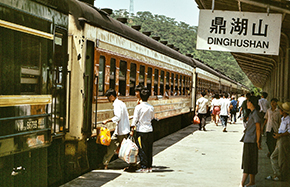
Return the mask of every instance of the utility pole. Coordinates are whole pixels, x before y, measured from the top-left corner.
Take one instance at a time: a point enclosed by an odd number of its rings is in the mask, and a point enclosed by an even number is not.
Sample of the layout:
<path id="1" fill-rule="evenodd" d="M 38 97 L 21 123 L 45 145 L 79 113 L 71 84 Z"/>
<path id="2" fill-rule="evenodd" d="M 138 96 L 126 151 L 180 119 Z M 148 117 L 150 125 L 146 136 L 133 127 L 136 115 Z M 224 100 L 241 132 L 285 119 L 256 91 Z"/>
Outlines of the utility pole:
<path id="1" fill-rule="evenodd" d="M 130 18 L 133 13 L 134 15 L 134 0 L 130 0 L 130 6 L 129 10 Z"/>

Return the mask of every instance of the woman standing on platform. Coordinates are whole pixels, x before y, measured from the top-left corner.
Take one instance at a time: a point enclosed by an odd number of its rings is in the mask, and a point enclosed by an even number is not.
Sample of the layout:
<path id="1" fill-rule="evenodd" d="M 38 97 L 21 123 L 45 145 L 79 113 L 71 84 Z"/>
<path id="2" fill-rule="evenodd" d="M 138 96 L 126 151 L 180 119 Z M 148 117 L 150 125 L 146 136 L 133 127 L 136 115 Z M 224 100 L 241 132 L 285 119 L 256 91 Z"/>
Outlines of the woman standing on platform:
<path id="1" fill-rule="evenodd" d="M 246 127 L 244 133 L 244 135 L 241 141 L 244 142 L 243 153 L 242 164 L 243 174 L 242 181 L 241 183 L 243 187 L 250 187 L 255 186 L 255 176 L 258 172 L 258 149 L 261 149 L 261 143 L 260 139 L 261 133 L 261 119 L 259 113 L 259 111 L 260 107 L 259 107 L 257 98 L 255 96 L 251 96 L 247 102 L 247 108 L 251 110 L 248 121 L 247 120 Z M 249 184 L 245 185 L 246 180 L 250 175 L 250 179 Z"/>
<path id="2" fill-rule="evenodd" d="M 219 98 L 220 100 L 219 94 L 215 94 L 213 99 L 211 105 L 213 108 L 212 110 L 213 120 L 216 125 L 217 127 L 218 125 L 220 111 L 220 107 Z"/>

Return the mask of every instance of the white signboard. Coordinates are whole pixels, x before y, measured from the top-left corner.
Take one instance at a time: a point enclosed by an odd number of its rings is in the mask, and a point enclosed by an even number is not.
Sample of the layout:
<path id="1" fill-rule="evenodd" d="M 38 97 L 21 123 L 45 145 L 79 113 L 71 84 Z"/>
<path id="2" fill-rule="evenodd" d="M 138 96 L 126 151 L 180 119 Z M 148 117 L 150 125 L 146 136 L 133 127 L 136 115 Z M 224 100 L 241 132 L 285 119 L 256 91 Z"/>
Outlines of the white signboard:
<path id="1" fill-rule="evenodd" d="M 197 49 L 207 50 L 236 52 L 251 53 L 273 55 L 278 55 L 279 49 L 281 28 L 282 14 L 253 13 L 249 12 L 244 12 L 222 11 L 214 10 L 214 13 L 210 10 L 200 10 L 197 40 Z"/>

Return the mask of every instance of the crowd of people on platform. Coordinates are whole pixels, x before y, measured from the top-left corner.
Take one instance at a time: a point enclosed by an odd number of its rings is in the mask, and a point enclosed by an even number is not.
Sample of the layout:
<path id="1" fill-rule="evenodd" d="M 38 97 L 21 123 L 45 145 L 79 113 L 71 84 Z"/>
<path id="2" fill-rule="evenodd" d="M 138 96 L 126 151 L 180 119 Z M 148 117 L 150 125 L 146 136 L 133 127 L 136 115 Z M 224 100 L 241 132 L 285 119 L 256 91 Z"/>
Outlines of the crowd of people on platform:
<path id="1" fill-rule="evenodd" d="M 273 175 L 269 175 L 264 179 L 277 181 L 281 180 L 289 174 L 290 162 L 290 102 L 279 102 L 277 98 L 272 98 L 269 103 L 267 99 L 268 94 L 264 91 L 260 97 L 255 96 L 253 92 L 242 95 L 236 99 L 234 93 L 230 98 L 228 93 L 214 94 L 203 91 L 200 95 L 199 99 L 197 99 L 195 113 L 200 118 L 199 130 L 206 131 L 206 118 L 210 116 L 217 127 L 220 121 L 223 128 L 221 132 L 227 132 L 227 123 L 236 123 L 238 118 L 243 121 L 244 129 L 244 134 L 241 140 L 244 144 L 243 148 L 242 163 L 243 174 L 241 184 L 248 187 L 255 186 L 255 177 L 258 172 L 258 150 L 261 149 L 261 136 L 266 137 L 266 144 L 268 148 L 268 152 L 267 156 L 270 158 L 273 171 Z M 122 140 L 130 135 L 133 136 L 135 130 L 137 139 L 136 143 L 139 149 L 140 167 L 136 172 L 152 172 L 152 166 L 153 129 L 151 121 L 154 117 L 154 108 L 147 101 L 150 95 L 150 91 L 145 87 L 141 86 L 137 86 L 135 90 L 137 98 L 137 105 L 134 111 L 133 120 L 131 126 L 129 123 L 129 118 L 126 106 L 123 102 L 118 99 L 115 90 L 109 89 L 105 94 L 109 101 L 113 103 L 114 111 L 114 117 L 103 122 L 105 124 L 111 121 L 116 123 L 116 128 L 113 134 L 111 143 L 107 148 L 107 153 L 104 157 L 103 164 L 106 169 L 110 160 L 118 148 Z M 249 177 L 249 183 L 245 184 L 248 177 Z M 165 99 L 169 97 L 169 95 L 165 95 Z"/>
<path id="2" fill-rule="evenodd" d="M 270 158 L 274 175 L 269 175 L 264 179 L 278 181 L 286 178 L 289 174 L 290 162 L 290 115 L 289 117 L 290 109 L 290 102 L 279 102 L 277 98 L 272 98 L 269 103 L 267 99 L 268 94 L 263 91 L 260 99 L 251 93 L 246 95 L 246 99 L 241 106 L 241 110 L 243 113 L 243 120 L 245 128 L 243 137 L 241 141 L 244 143 L 242 168 L 243 170 L 242 186 L 255 186 L 255 176 L 258 172 L 258 150 L 261 149 L 261 136 L 265 137 L 268 150 L 267 156 Z M 245 185 L 248 174 L 250 177 L 249 183 Z"/>
<path id="3" fill-rule="evenodd" d="M 211 115 L 211 119 L 217 126 L 220 121 L 223 127 L 223 132 L 227 132 L 227 122 L 235 124 L 237 120 L 237 119 L 236 115 L 240 108 L 240 106 L 243 101 L 244 96 L 242 93 L 242 95 L 237 101 L 235 98 L 235 94 L 231 94 L 231 98 L 229 93 L 215 94 L 211 92 L 205 91 L 204 91 L 200 93 L 199 99 L 197 99 L 196 103 L 196 107 L 195 114 L 199 117 L 200 121 L 200 126 L 199 130 L 203 130 L 206 131 L 205 124 L 206 126 L 206 121 L 205 119 Z"/>
<path id="4" fill-rule="evenodd" d="M 290 174 L 290 125 L 290 102 L 279 102 L 277 98 L 272 98 L 269 103 L 267 99 L 268 94 L 262 91 L 261 96 L 255 96 L 253 92 L 241 95 L 237 100 L 234 94 L 230 98 L 228 93 L 212 95 L 212 98 L 207 97 L 206 92 L 201 92 L 200 98 L 196 102 L 196 114 L 200 119 L 199 130 L 203 130 L 206 131 L 206 118 L 211 114 L 213 122 L 218 126 L 219 120 L 223 127 L 223 132 L 227 132 L 227 123 L 236 123 L 238 118 L 243 121 L 244 129 L 244 134 L 241 140 L 244 143 L 242 159 L 242 163 L 243 175 L 241 184 L 248 187 L 255 186 L 255 177 L 258 172 L 258 150 L 261 149 L 261 138 L 263 135 L 266 139 L 266 143 L 268 150 L 267 158 L 270 158 L 273 171 L 273 175 L 269 175 L 264 179 L 278 181 L 284 179 Z M 249 175 L 249 183 L 245 184 L 248 177 Z M 239 117 L 235 117 L 237 113 Z"/>

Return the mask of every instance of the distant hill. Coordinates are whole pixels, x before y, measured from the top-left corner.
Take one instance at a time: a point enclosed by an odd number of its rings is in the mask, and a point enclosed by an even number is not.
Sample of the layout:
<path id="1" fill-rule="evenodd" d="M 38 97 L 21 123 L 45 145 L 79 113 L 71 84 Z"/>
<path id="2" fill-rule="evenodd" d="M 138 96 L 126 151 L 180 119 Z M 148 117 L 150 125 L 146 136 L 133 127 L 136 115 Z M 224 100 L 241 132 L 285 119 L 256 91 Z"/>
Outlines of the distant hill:
<path id="1" fill-rule="evenodd" d="M 147 31 L 152 31 L 151 36 L 157 36 L 161 37 L 161 40 L 166 40 L 170 44 L 174 44 L 175 47 L 179 48 L 179 51 L 184 54 L 190 53 L 196 58 L 211 66 L 227 75 L 231 78 L 251 88 L 253 87 L 252 83 L 241 69 L 236 61 L 232 55 L 228 52 L 209 51 L 201 50 L 196 50 L 197 26 L 191 26 L 184 22 L 177 22 L 174 18 L 170 18 L 163 15 L 154 15 L 150 12 L 147 11 L 143 12 L 139 12 L 135 15 L 131 15 L 124 9 L 114 11 L 112 16 L 113 18 L 124 17 L 128 18 L 128 26 L 137 25 L 141 25 L 141 29 L 140 32 Z"/>

